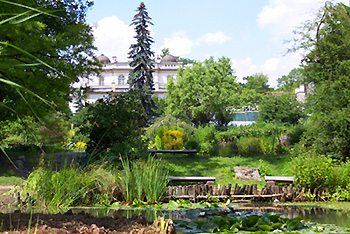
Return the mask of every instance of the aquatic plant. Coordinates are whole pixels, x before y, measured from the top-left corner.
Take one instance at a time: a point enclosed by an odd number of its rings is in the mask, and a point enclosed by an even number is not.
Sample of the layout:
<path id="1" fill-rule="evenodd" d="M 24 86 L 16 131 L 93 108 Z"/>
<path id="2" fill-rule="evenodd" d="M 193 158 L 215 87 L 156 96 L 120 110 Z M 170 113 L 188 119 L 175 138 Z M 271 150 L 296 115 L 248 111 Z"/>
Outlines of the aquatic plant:
<path id="1" fill-rule="evenodd" d="M 153 203 L 157 202 L 165 192 L 168 182 L 167 178 L 169 174 L 169 171 L 166 167 L 165 163 L 159 159 L 153 157 L 149 157 L 147 161 L 141 160 L 137 160 L 132 163 L 127 159 L 121 159 L 123 168 L 119 176 L 118 183 L 120 191 L 122 191 L 124 198 L 128 203 L 132 203 L 136 199 Z"/>

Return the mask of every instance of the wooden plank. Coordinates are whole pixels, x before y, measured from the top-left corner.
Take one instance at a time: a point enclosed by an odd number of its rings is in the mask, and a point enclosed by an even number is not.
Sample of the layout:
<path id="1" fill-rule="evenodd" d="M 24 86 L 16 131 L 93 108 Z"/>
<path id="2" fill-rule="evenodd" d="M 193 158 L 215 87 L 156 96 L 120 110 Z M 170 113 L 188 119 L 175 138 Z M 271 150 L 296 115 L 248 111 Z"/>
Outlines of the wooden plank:
<path id="1" fill-rule="evenodd" d="M 215 181 L 216 179 L 216 177 L 179 177 L 172 176 L 168 177 L 169 182 L 170 181 L 177 182 L 200 182 Z"/>
<path id="2" fill-rule="evenodd" d="M 280 182 L 289 183 L 293 183 L 294 181 L 294 177 L 282 176 L 265 176 L 264 178 L 266 182 L 269 181 Z"/>
<path id="3" fill-rule="evenodd" d="M 196 154 L 197 152 L 198 151 L 194 149 L 192 150 L 148 150 L 148 152 L 152 154 L 161 153 L 165 153 L 180 154 Z"/>

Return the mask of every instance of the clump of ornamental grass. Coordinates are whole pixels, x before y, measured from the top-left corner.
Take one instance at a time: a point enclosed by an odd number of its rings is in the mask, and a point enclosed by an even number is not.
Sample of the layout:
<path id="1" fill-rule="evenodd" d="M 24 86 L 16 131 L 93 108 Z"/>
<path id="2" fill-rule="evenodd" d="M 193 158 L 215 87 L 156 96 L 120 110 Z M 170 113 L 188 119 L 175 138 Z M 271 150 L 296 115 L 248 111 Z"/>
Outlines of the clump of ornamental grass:
<path id="1" fill-rule="evenodd" d="M 126 202 L 131 203 L 136 199 L 140 201 L 145 201 L 149 203 L 154 203 L 158 202 L 166 190 L 168 182 L 167 178 L 169 174 L 169 170 L 167 168 L 165 163 L 161 159 L 157 159 L 153 157 L 149 157 L 147 161 L 143 160 L 138 160 L 131 163 L 128 159 L 121 159 L 123 169 L 120 173 L 118 179 L 118 186 L 120 191 L 121 191 Z"/>
<path id="2" fill-rule="evenodd" d="M 71 165 L 64 164 L 62 168 L 58 171 L 54 170 L 52 166 L 45 165 L 36 169 L 30 174 L 24 187 L 21 193 L 21 198 L 33 205 L 39 205 L 49 207 L 65 207 L 83 205 L 93 205 L 97 203 L 105 203 L 109 201 L 111 188 L 115 183 L 115 178 L 110 170 L 106 169 L 102 166 L 92 166 L 86 169 L 82 169 L 71 164 Z"/>

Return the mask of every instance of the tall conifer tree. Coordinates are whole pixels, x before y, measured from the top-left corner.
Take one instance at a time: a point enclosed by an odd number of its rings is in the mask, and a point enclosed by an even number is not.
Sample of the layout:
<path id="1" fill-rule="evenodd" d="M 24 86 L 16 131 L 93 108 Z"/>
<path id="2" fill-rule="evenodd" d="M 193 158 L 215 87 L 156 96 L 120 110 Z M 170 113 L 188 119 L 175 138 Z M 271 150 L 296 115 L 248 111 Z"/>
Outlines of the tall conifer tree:
<path id="1" fill-rule="evenodd" d="M 131 49 L 128 55 L 131 60 L 129 64 L 132 68 L 129 72 L 129 77 L 128 81 L 131 90 L 139 90 L 141 95 L 141 101 L 146 113 L 150 117 L 156 113 L 154 112 L 155 104 L 152 98 L 153 93 L 154 95 L 154 87 L 152 71 L 154 62 L 153 58 L 155 53 L 151 51 L 150 47 L 153 42 L 152 38 L 148 29 L 148 25 L 153 25 L 146 9 L 145 5 L 142 1 L 137 10 L 136 9 L 137 13 L 134 17 L 131 24 L 135 26 L 136 36 L 136 43 L 131 45 L 130 48 Z"/>

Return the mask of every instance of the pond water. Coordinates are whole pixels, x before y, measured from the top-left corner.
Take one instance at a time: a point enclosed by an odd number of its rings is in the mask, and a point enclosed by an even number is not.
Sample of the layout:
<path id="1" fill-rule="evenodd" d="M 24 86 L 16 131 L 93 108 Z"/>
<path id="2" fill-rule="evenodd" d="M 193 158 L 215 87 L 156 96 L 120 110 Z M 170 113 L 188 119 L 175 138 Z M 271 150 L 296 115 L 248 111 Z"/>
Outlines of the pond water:
<path id="1" fill-rule="evenodd" d="M 158 216 L 163 216 L 165 219 L 170 218 L 178 225 L 183 221 L 191 222 L 194 221 L 206 221 L 215 215 L 220 216 L 226 216 L 230 217 L 237 216 L 261 215 L 270 212 L 275 213 L 283 217 L 288 218 L 302 217 L 305 221 L 309 221 L 313 223 L 326 224 L 331 224 L 339 227 L 350 228 L 350 211 L 337 210 L 312 206 L 302 206 L 292 205 L 284 206 L 276 204 L 264 203 L 232 204 L 232 203 L 226 206 L 194 208 L 156 209 L 152 208 L 134 209 L 126 209 L 96 208 L 72 208 L 73 213 L 78 213 L 82 211 L 86 212 L 98 217 L 121 215 L 128 218 L 134 215 L 144 215 L 149 221 L 153 220 Z M 53 213 L 57 213 L 57 211 L 51 210 L 37 210 L 34 212 Z M 68 210 L 68 209 L 59 212 L 64 212 Z M 188 233 L 196 233 L 194 231 Z"/>

